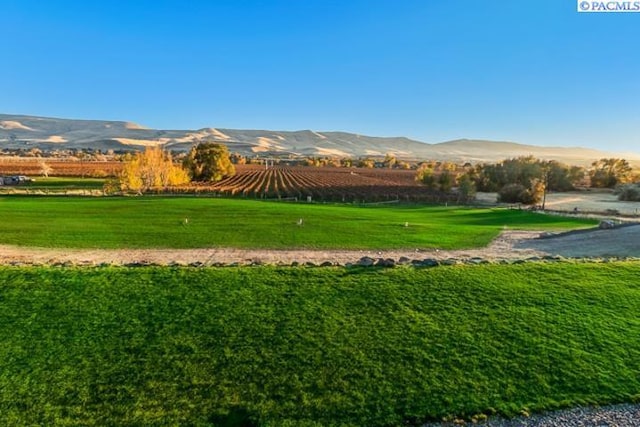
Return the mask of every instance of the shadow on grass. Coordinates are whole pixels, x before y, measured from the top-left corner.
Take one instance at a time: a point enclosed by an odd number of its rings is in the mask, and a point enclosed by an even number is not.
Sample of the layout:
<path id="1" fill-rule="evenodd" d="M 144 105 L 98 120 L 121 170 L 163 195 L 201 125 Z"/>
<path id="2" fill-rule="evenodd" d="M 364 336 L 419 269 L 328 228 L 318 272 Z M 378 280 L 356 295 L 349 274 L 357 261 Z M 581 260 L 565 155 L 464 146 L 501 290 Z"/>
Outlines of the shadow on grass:
<path id="1" fill-rule="evenodd" d="M 251 415 L 246 409 L 242 408 L 232 408 L 228 414 L 220 415 L 215 415 L 211 416 L 209 421 L 213 423 L 215 426 L 224 427 L 257 427 L 258 424 L 253 420 Z"/>

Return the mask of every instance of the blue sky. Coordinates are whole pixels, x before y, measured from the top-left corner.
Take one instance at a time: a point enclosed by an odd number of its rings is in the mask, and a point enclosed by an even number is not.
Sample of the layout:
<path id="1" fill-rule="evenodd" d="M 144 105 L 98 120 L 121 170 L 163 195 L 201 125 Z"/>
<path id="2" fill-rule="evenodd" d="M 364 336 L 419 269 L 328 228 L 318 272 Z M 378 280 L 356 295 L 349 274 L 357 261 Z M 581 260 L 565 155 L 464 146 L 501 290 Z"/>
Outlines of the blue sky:
<path id="1" fill-rule="evenodd" d="M 287 130 L 340 130 L 379 136 L 406 136 L 430 143 L 462 138 L 505 140 L 538 145 L 584 146 L 613 151 L 640 152 L 640 13 L 577 13 L 575 0 L 516 0 L 318 1 L 198 0 L 110 1 L 0 0 L 0 36 L 3 41 L 0 66 L 0 112 L 58 117 L 134 121 L 150 127 L 172 129 L 212 127 Z"/>

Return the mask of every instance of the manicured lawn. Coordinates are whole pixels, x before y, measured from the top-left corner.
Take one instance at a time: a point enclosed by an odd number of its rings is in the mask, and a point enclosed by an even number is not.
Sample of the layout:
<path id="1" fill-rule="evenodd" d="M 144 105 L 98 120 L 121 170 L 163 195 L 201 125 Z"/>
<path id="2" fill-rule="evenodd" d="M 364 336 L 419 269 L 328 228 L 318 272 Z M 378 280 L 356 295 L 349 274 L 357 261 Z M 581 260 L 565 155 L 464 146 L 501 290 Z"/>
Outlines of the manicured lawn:
<path id="1" fill-rule="evenodd" d="M 640 263 L 621 262 L 605 264 L 537 264 L 440 267 L 432 269 L 277 268 L 273 267 L 203 269 L 141 268 L 64 269 L 60 268 L 0 268 L 0 425 L 92 426 L 113 425 L 323 425 L 387 426 L 450 415 L 469 416 L 483 412 L 516 413 L 585 403 L 629 401 L 640 397 Z"/>
<path id="2" fill-rule="evenodd" d="M 453 207 L 409 206 L 359 207 L 355 206 L 298 204 L 244 200 L 189 197 L 70 198 L 60 197 L 0 197 L 0 243 L 28 246 L 95 248 L 185 248 L 212 247 L 265 248 L 343 248 L 347 249 L 436 248 L 449 249 L 485 246 L 504 228 L 541 229 L 566 229 L 591 226 L 593 221 L 542 215 L 525 211 L 498 209 L 470 209 Z"/>

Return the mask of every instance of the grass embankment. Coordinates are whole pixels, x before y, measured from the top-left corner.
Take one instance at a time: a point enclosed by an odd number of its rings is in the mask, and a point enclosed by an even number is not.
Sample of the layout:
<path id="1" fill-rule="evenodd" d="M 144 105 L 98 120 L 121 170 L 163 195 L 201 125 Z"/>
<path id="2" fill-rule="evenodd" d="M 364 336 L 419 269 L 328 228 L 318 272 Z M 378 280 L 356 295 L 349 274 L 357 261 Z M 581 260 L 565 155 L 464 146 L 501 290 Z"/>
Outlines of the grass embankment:
<path id="1" fill-rule="evenodd" d="M 168 268 L 104 269 L 0 268 L 0 367 L 0 425 L 239 425 L 242 420 L 262 425 L 400 425 L 403 421 L 496 411 L 508 414 L 575 404 L 632 400 L 640 391 L 640 263 L 540 264 L 441 267 L 427 270 L 407 269 L 375 270 L 276 268 L 172 269 Z"/>
<path id="2" fill-rule="evenodd" d="M 19 187 L 15 187 L 18 189 L 25 188 L 33 190 L 39 189 L 40 190 L 66 190 L 89 189 L 102 189 L 106 179 L 100 178 L 61 177 L 37 177 L 34 181 Z"/>
<path id="3" fill-rule="evenodd" d="M 90 198 L 20 197 L 0 198 L 0 216 L 8 219 L 0 223 L 0 243 L 28 246 L 92 248 L 179 248 L 224 247 L 285 249 L 297 248 L 334 249 L 382 249 L 431 248 L 452 249 L 478 247 L 488 244 L 504 227 L 527 229 L 567 229 L 594 225 L 593 221 L 543 215 L 525 211 L 498 209 L 477 209 L 413 206 L 362 207 L 338 205 L 315 205 L 190 197 Z"/>

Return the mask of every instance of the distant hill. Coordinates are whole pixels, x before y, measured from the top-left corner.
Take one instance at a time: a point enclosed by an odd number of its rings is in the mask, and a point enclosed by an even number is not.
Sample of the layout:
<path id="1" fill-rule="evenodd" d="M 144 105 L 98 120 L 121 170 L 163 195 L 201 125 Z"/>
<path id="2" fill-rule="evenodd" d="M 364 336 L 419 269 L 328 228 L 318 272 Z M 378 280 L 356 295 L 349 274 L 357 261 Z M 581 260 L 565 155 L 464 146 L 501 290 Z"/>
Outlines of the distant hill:
<path id="1" fill-rule="evenodd" d="M 390 153 L 401 159 L 416 160 L 423 159 L 446 160 L 458 162 L 486 162 L 524 155 L 532 155 L 539 158 L 559 160 L 570 164 L 585 164 L 602 157 L 623 157 L 629 160 L 640 160 L 640 156 L 623 155 L 582 148 L 533 146 L 507 142 L 462 139 L 434 144 L 429 144 L 403 137 L 376 137 L 340 132 L 245 130 L 206 128 L 195 130 L 169 130 L 149 129 L 131 122 L 113 121 L 61 119 L 19 115 L 0 114 L 0 149 L 23 149 L 38 148 L 44 150 L 91 148 L 105 150 L 139 150 L 149 146 L 163 146 L 166 150 L 187 151 L 193 144 L 204 140 L 225 143 L 231 151 L 247 155 L 280 156 L 297 156 L 380 157 Z"/>

